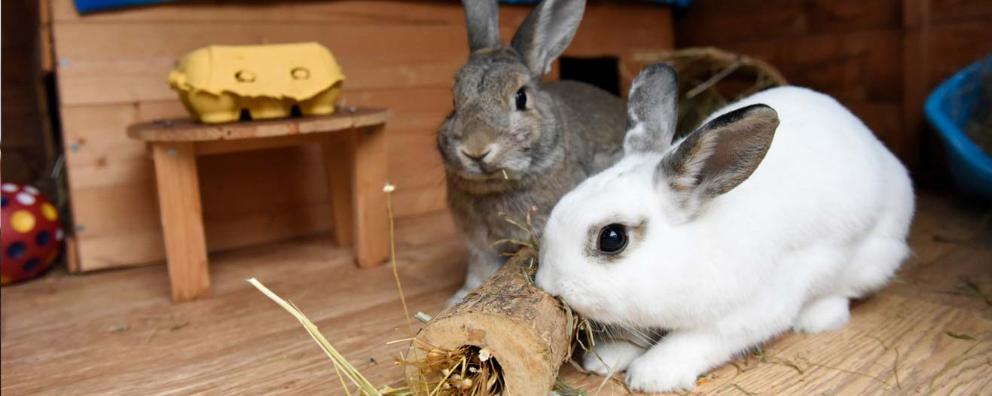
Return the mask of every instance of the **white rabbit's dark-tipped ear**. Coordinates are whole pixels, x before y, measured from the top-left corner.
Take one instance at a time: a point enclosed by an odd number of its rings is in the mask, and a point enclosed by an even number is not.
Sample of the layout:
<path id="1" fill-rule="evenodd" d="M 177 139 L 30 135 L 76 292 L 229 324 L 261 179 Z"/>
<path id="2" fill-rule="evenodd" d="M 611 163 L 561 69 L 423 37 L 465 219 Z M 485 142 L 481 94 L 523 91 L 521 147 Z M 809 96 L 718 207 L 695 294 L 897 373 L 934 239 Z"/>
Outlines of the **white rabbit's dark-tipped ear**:
<path id="1" fill-rule="evenodd" d="M 498 47 L 500 43 L 499 24 L 498 20 L 499 16 L 497 0 L 463 0 L 470 52 L 474 52 L 486 48 L 494 48 Z"/>
<path id="2" fill-rule="evenodd" d="M 720 116 L 693 131 L 673 150 L 664 156 L 658 166 L 654 182 L 667 184 L 670 189 L 679 195 L 683 207 L 696 208 L 710 199 L 733 189 L 750 177 L 764 158 L 769 149 L 779 122 L 777 112 L 767 105 L 757 104 L 735 110 Z"/>
<path id="3" fill-rule="evenodd" d="M 628 99 L 628 114 L 627 131 L 624 141 L 624 150 L 626 154 L 641 152 L 663 152 L 671 146 L 676 130 L 678 115 L 678 90 L 677 73 L 673 68 L 665 64 L 654 64 L 646 67 L 639 73 L 632 83 Z"/>
<path id="4" fill-rule="evenodd" d="M 585 0 L 542 0 L 528 16 L 518 29 L 512 40 L 511 45 L 515 50 L 523 56 L 525 64 L 531 71 L 533 77 L 538 78 L 548 72 L 552 63 L 568 46 L 575 34 L 584 12 Z"/>

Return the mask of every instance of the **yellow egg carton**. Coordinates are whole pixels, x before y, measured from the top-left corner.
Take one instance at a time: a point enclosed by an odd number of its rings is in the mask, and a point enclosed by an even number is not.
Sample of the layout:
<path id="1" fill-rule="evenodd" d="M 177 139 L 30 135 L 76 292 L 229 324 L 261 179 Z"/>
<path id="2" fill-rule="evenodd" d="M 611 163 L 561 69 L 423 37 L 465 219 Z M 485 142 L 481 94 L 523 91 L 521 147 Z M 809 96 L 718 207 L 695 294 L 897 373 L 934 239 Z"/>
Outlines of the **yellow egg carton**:
<path id="1" fill-rule="evenodd" d="M 296 106 L 303 115 L 326 115 L 334 112 L 334 106 L 339 96 L 344 76 L 329 49 L 317 43 L 286 44 L 249 46 L 209 46 L 195 50 L 185 55 L 169 75 L 169 85 L 179 93 L 180 99 L 193 116 L 203 123 L 218 123 L 238 121 L 243 110 L 248 112 L 253 120 L 289 117 Z"/>

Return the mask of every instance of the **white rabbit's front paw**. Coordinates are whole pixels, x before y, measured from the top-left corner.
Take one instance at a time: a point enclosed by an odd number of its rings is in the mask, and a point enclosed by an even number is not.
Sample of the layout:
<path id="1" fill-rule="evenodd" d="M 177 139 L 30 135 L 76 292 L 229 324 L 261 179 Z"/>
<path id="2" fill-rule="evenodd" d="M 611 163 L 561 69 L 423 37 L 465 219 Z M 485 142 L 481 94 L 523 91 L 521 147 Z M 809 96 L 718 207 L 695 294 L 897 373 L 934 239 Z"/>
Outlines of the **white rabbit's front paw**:
<path id="1" fill-rule="evenodd" d="M 627 370 L 625 381 L 631 390 L 650 393 L 659 392 L 686 391 L 694 389 L 698 377 L 701 373 L 695 365 L 689 364 L 678 356 L 660 356 L 650 353 L 631 362 Z"/>
<path id="2" fill-rule="evenodd" d="M 849 303 L 847 297 L 836 296 L 832 296 L 819 299 L 809 304 L 802 309 L 795 321 L 794 328 L 796 330 L 808 333 L 817 333 L 837 329 L 844 326 L 850 320 Z"/>
<path id="3" fill-rule="evenodd" d="M 630 363 L 644 353 L 644 349 L 627 342 L 621 341 L 615 341 L 613 342 L 602 342 L 595 345 L 591 351 L 585 353 L 583 357 L 583 368 L 588 371 L 601 375 L 606 375 L 620 372 L 626 369 Z"/>

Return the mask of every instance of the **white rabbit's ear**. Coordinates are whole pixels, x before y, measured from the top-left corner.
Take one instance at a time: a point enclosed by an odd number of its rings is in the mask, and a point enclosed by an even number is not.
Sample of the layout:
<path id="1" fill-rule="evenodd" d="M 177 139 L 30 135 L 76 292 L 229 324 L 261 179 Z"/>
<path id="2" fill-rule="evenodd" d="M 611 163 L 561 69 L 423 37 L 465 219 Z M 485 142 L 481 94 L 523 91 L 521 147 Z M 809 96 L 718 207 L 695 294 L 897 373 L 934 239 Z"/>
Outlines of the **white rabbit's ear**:
<path id="1" fill-rule="evenodd" d="M 672 151 L 663 157 L 658 166 L 655 183 L 664 183 L 679 196 L 681 205 L 692 210 L 710 199 L 731 190 L 747 179 L 755 170 L 763 159 L 771 144 L 779 121 L 776 111 L 770 107 L 762 104 L 756 104 L 739 109 L 720 116 L 702 126 L 690 134 Z"/>
<path id="2" fill-rule="evenodd" d="M 482 49 L 499 47 L 500 42 L 499 25 L 498 20 L 499 14 L 498 9 L 497 0 L 463 0 L 470 52 L 474 52 Z"/>
<path id="3" fill-rule="evenodd" d="M 639 73 L 632 83 L 628 98 L 628 112 L 627 131 L 623 146 L 625 154 L 641 152 L 663 152 L 671 146 L 676 130 L 678 115 L 678 84 L 676 71 L 671 67 L 665 64 L 654 64 L 646 67 Z"/>
<path id="4" fill-rule="evenodd" d="M 538 78 L 550 71 L 551 64 L 567 47 L 575 34 L 584 12 L 585 0 L 542 0 L 519 27 L 511 42 L 511 47 L 523 56 L 524 62 L 530 70 L 533 77 Z"/>

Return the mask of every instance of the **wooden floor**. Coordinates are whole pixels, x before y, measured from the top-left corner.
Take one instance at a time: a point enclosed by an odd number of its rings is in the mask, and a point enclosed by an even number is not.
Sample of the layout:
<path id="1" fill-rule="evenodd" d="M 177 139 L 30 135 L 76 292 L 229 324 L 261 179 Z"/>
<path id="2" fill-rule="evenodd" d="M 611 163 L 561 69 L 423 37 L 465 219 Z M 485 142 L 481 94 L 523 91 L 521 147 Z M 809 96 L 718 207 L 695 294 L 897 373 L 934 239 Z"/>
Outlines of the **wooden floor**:
<path id="1" fill-rule="evenodd" d="M 40 280 L 2 289 L 2 356 L 0 390 L 4 395 L 183 394 L 344 394 L 328 360 L 293 319 L 243 281 L 254 276 L 303 309 L 346 356 L 377 383 L 392 383 L 402 376 L 393 362 L 404 346 L 385 342 L 409 337 L 389 267 L 360 270 L 352 266 L 350 252 L 330 247 L 330 238 L 322 237 L 230 252 L 212 256 L 213 297 L 184 305 L 171 305 L 165 268 L 158 266 L 73 276 L 56 271 Z M 762 354 L 738 360 L 706 375 L 694 393 L 738 395 L 992 394 L 992 232 L 980 222 L 987 209 L 963 207 L 951 199 L 930 194 L 922 195 L 911 239 L 915 255 L 890 287 L 855 307 L 851 324 L 839 331 L 816 335 L 787 334 L 765 346 Z M 446 216 L 435 215 L 398 223 L 400 266 L 407 298 L 412 310 L 436 314 L 445 299 L 460 286 L 465 255 Z M 593 395 L 603 377 L 587 376 L 568 366 L 564 371 L 565 382 L 586 387 Z M 626 393 L 615 382 L 605 382 L 601 395 Z"/>

